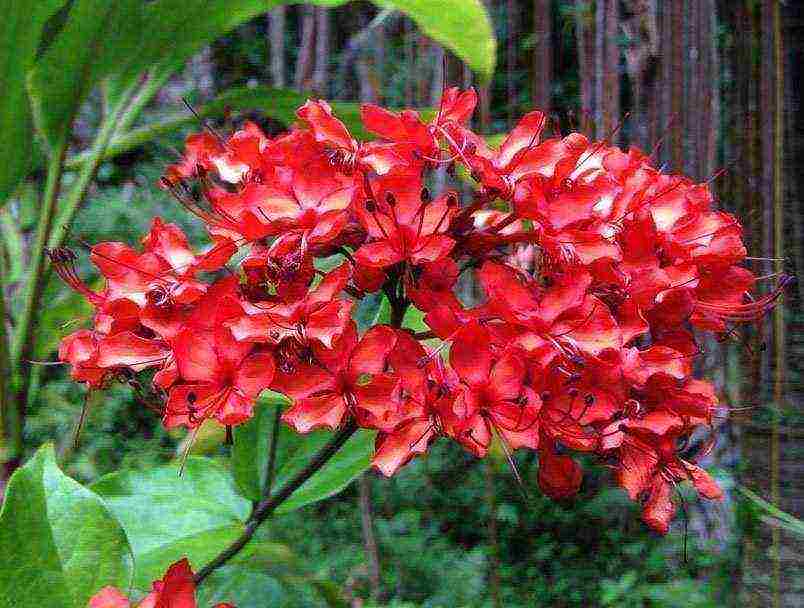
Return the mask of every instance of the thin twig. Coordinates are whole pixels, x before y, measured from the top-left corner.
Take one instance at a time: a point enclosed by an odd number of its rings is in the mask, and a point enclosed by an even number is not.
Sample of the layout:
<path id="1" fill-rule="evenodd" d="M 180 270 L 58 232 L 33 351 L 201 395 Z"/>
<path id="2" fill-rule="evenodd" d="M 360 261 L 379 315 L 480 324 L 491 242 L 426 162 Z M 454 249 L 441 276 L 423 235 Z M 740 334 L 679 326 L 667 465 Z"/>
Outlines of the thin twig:
<path id="1" fill-rule="evenodd" d="M 245 529 L 239 537 L 216 557 L 195 574 L 194 580 L 197 586 L 214 571 L 225 564 L 241 550 L 253 536 L 262 523 L 303 484 L 328 462 L 357 430 L 357 424 L 351 419 L 330 441 L 317 452 L 310 462 L 274 495 L 259 502 L 246 523 Z"/>

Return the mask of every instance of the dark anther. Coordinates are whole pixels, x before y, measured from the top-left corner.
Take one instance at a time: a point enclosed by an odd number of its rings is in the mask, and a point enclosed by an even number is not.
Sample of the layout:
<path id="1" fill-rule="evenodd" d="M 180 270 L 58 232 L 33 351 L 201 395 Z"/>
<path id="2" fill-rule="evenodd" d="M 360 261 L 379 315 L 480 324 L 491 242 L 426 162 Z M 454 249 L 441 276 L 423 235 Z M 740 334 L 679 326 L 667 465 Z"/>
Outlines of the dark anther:
<path id="1" fill-rule="evenodd" d="M 393 193 L 389 192 L 387 193 L 386 194 L 386 203 L 391 207 L 392 207 L 396 206 L 397 202 L 397 201 Z"/>
<path id="2" fill-rule="evenodd" d="M 548 391 L 543 391 L 540 396 L 541 400 L 545 402 L 549 401 L 552 397 L 551 393 Z"/>
<path id="3" fill-rule="evenodd" d="M 374 200 L 370 199 L 369 199 L 365 202 L 365 206 L 368 213 L 374 213 L 376 210 L 376 204 Z"/>
<path id="4" fill-rule="evenodd" d="M 454 207 L 458 205 L 458 200 L 456 195 L 452 193 L 450 193 L 447 197 L 446 202 L 448 207 Z"/>
<path id="5" fill-rule="evenodd" d="M 420 197 L 423 203 L 428 203 L 432 200 L 430 191 L 427 187 L 423 187 L 421 191 Z"/>
<path id="6" fill-rule="evenodd" d="M 189 392 L 187 396 L 187 400 L 190 405 L 192 405 L 196 403 L 197 399 L 197 395 L 193 392 Z"/>
<path id="7" fill-rule="evenodd" d="M 595 397 L 593 394 L 589 393 L 585 396 L 584 401 L 586 405 L 591 406 L 595 401 Z"/>
<path id="8" fill-rule="evenodd" d="M 579 394 L 579 390 L 574 387 L 572 387 L 567 391 L 570 397 L 575 398 Z"/>

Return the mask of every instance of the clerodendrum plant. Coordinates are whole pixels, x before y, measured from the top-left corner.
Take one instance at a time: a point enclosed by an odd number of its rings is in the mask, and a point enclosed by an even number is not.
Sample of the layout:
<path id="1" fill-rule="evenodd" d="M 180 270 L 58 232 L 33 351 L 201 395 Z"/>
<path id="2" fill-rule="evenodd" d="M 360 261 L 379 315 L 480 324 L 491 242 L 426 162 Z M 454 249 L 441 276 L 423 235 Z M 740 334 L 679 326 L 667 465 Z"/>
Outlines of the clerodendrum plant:
<path id="1" fill-rule="evenodd" d="M 577 493 L 583 474 L 571 452 L 593 454 L 614 468 L 617 481 L 641 507 L 645 523 L 665 534 L 675 511 L 673 487 L 688 481 L 706 499 L 719 499 L 723 492 L 704 470 L 679 455 L 678 447 L 696 428 L 711 426 L 720 408 L 711 383 L 692 377 L 693 363 L 700 350 L 693 331 L 730 332 L 734 325 L 757 320 L 779 300 L 785 279 L 765 298 L 749 296 L 757 277 L 740 265 L 747 257 L 736 218 L 714 208 L 709 186 L 659 171 L 639 150 L 624 151 L 576 133 L 544 140 L 545 116 L 537 111 L 527 114 L 495 151 L 467 127 L 477 99 L 474 91 L 445 90 L 437 115 L 427 124 L 414 110 L 395 113 L 373 105 L 362 106 L 363 124 L 378 140 L 358 143 L 324 101 L 308 101 L 298 112 L 299 126 L 274 139 L 249 122 L 225 140 L 211 129 L 189 138 L 181 161 L 167 169 L 161 185 L 206 225 L 212 244 L 203 254 L 192 251 L 179 227 L 155 218 L 141 250 L 110 241 L 93 246 L 90 257 L 105 279 L 105 289 L 93 292 L 76 274 L 74 253 L 61 247 L 48 252 L 57 273 L 95 307 L 94 325 L 63 338 L 59 357 L 72 365 L 72 377 L 95 391 L 119 379 L 140 387 L 152 381 L 146 405 L 159 411 L 165 426 L 196 429 L 208 419 L 232 428 L 251 419 L 256 398 L 268 388 L 292 400 L 281 419 L 300 434 L 324 427 L 337 433 L 296 476 L 256 505 L 243 536 L 193 576 L 186 562 L 174 565 L 141 606 L 157 605 L 184 592 L 190 598 L 197 583 L 236 554 L 265 519 L 332 456 L 359 427 L 378 432 L 372 465 L 388 477 L 440 438 L 455 441 L 477 457 L 484 457 L 495 440 L 507 453 L 526 448 L 539 454 L 538 483 L 544 493 L 559 500 Z M 427 174 L 442 167 L 467 173 L 478 187 L 467 201 L 455 191 L 430 192 Z M 351 315 L 359 302 L 379 292 L 388 301 L 388 318 L 360 333 Z M 486 296 L 482 304 L 468 307 L 455 296 L 455 285 L 464 274 L 472 274 Z M 94 608 L 129 605 L 123 595 L 107 587 L 92 602 Z M 422 311 L 429 330 L 416 333 L 403 325 L 410 306 Z"/>

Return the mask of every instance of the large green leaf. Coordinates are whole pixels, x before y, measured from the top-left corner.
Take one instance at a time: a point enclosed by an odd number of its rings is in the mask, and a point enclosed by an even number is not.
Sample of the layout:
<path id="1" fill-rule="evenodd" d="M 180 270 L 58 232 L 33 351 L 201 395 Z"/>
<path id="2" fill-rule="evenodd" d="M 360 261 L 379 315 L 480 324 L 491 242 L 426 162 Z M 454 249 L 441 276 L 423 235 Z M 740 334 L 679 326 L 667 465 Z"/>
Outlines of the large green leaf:
<path id="1" fill-rule="evenodd" d="M 92 89 L 102 79 L 137 61 L 143 36 L 148 36 L 144 29 L 143 12 L 144 3 L 140 0 L 73 0 L 64 25 L 42 55 L 36 61 L 29 78 L 29 86 L 35 121 L 50 145 L 64 138 L 70 133 L 73 120 L 81 104 Z"/>
<path id="2" fill-rule="evenodd" d="M 329 497 L 341 491 L 360 474 L 369 468 L 371 457 L 374 451 L 374 440 L 376 432 L 359 429 L 326 464 L 277 508 L 276 513 L 286 513 Z M 285 427 L 287 437 L 284 444 L 280 444 L 283 458 L 278 460 L 280 465 L 276 474 L 275 487 L 280 487 L 292 478 L 311 460 L 312 456 L 332 438 L 332 433 L 319 431 L 300 436 Z"/>
<path id="3" fill-rule="evenodd" d="M 485 81 L 490 79 L 494 70 L 496 58 L 496 40 L 491 22 L 482 0 L 370 0 L 378 7 L 400 11 L 413 20 L 424 33 L 450 50 L 470 67 Z M 346 4 L 349 0 L 317 0 L 316 4 L 335 6 Z"/>
<path id="4" fill-rule="evenodd" d="M 0 606 L 12 608 L 85 608 L 90 597 L 103 586 L 112 585 L 125 589 L 129 586 L 132 572 L 132 554 L 126 535 L 100 497 L 63 474 L 57 467 L 52 446 L 48 445 L 40 449 L 30 461 L 13 475 L 7 488 L 5 501 L 0 517 Z"/>
<path id="5" fill-rule="evenodd" d="M 3 84 L 3 90 L 0 96 L 0 190 L 0 207 L 6 201 L 29 169 L 32 143 L 31 130 L 31 112 L 26 93 L 26 76 L 34 63 L 44 24 L 67 0 L 38 0 L 34 2 L 21 2 L 17 0 L 0 0 L 0 80 Z"/>
<path id="6" fill-rule="evenodd" d="M 470 67 L 486 82 L 490 79 L 494 71 L 496 56 L 496 41 L 490 20 L 481 0 L 372 0 L 375 4 L 388 8 L 394 8 L 406 14 L 429 36 L 450 50 Z"/>
<path id="7" fill-rule="evenodd" d="M 102 496 L 110 509 L 123 525 L 135 555 L 135 587 L 145 591 L 153 580 L 160 578 L 169 565 L 185 555 L 196 570 L 210 560 L 242 533 L 252 505 L 237 493 L 233 479 L 226 469 L 211 459 L 201 458 L 189 458 L 181 478 L 176 465 L 169 465 L 141 471 L 124 471 L 107 475 L 93 484 L 92 489 Z"/>
<path id="8" fill-rule="evenodd" d="M 290 3 L 280 0 L 156 0 L 143 5 L 144 36 L 135 33 L 129 44 L 138 44 L 138 52 L 135 58 L 111 79 L 110 92 L 112 96 L 125 89 L 148 70 L 152 77 L 159 78 L 165 73 L 174 71 L 196 52 L 206 45 L 240 25 L 276 6 Z"/>
<path id="9" fill-rule="evenodd" d="M 336 494 L 345 488 L 352 480 L 369 467 L 374 444 L 374 433 L 362 430 L 356 433 L 326 464 L 277 508 L 276 513 L 285 513 Z M 275 411 L 278 402 L 275 398 L 268 403 L 262 402 L 257 406 L 255 416 L 248 422 L 235 429 L 233 456 L 233 469 L 240 489 L 244 496 L 256 500 L 264 493 L 265 483 Z M 303 435 L 298 434 L 281 422 L 278 432 L 272 489 L 276 490 L 289 481 L 309 463 L 315 453 L 331 439 L 333 433 L 318 431 Z"/>

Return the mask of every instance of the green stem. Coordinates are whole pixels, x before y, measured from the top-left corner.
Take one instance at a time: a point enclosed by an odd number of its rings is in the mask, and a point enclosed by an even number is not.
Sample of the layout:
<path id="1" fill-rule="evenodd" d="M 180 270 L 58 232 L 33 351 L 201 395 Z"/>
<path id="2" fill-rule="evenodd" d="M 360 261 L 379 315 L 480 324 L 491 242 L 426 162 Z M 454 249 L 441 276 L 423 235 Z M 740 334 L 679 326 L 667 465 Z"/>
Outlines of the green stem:
<path id="1" fill-rule="evenodd" d="M 266 497 L 255 505 L 242 534 L 211 561 L 195 574 L 194 581 L 198 585 L 213 572 L 225 564 L 245 547 L 262 523 L 303 484 L 329 461 L 358 429 L 354 419 L 350 419 L 313 457 L 311 461 L 295 476 L 272 496 L 268 489 Z M 403 293 L 399 294 L 402 288 L 397 289 L 389 287 L 387 293 L 391 301 L 392 313 L 392 325 L 397 328 L 401 327 L 404 316 L 409 304 Z M 401 278 L 394 279 L 401 284 Z M 273 444 L 277 441 L 275 434 Z"/>
<path id="2" fill-rule="evenodd" d="M 281 420 L 282 408 L 281 404 L 276 403 L 274 417 L 271 433 L 271 442 L 269 456 L 266 471 L 266 481 L 264 495 L 269 496 L 272 490 L 274 481 L 277 449 Z"/>
<path id="3" fill-rule="evenodd" d="M 16 403 L 15 414 L 12 421 L 13 450 L 6 465 L 8 474 L 18 466 L 21 456 L 21 441 L 30 385 L 29 360 L 33 352 L 35 341 L 32 333 L 46 279 L 45 256 L 60 190 L 69 138 L 66 133 L 56 142 L 48 166 L 45 190 L 29 265 L 31 271 L 25 286 L 22 311 L 13 340 L 11 352 L 12 377 L 16 377 L 19 386 L 15 394 Z"/>
<path id="4" fill-rule="evenodd" d="M 259 502 L 246 523 L 245 530 L 237 539 L 210 562 L 194 575 L 195 584 L 199 584 L 216 569 L 224 565 L 244 547 L 254 535 L 261 524 L 303 484 L 328 462 L 357 430 L 355 422 L 350 420 L 333 438 L 316 453 L 310 462 L 275 494 L 266 498 Z"/>
<path id="5" fill-rule="evenodd" d="M 150 76 L 134 96 L 134 86 L 123 94 L 115 110 L 115 114 L 121 109 L 125 109 L 125 114 L 116 117 L 115 121 L 108 121 L 113 130 L 100 158 L 101 162 L 137 147 L 154 139 L 156 136 L 174 131 L 183 124 L 191 123 L 196 119 L 191 115 L 185 115 L 160 121 L 154 121 L 148 126 L 132 129 L 134 123 L 157 92 L 161 89 L 172 74 L 173 70 L 167 70 L 156 76 Z M 66 162 L 66 168 L 71 169 L 78 169 L 94 159 L 93 149 L 69 157 Z"/>
<path id="6" fill-rule="evenodd" d="M 6 274 L 7 270 L 6 261 L 6 253 L 0 246 L 0 432 L 2 432 L 2 444 L 0 451 L 0 461 L 5 462 L 19 452 L 21 434 L 15 431 L 19 427 L 16 423 L 17 418 L 11 393 L 10 379 L 11 375 L 10 348 L 9 338 L 7 325 L 8 313 L 5 300 Z"/>
<path id="7" fill-rule="evenodd" d="M 113 136 L 119 129 L 121 123 L 127 114 L 126 110 L 133 95 L 133 89 L 129 89 L 121 97 L 116 107 L 104 120 L 90 150 L 62 207 L 51 231 L 48 241 L 48 247 L 55 248 L 62 246 L 68 234 L 67 230 L 84 201 L 101 164 L 106 157 L 106 153 Z"/>

